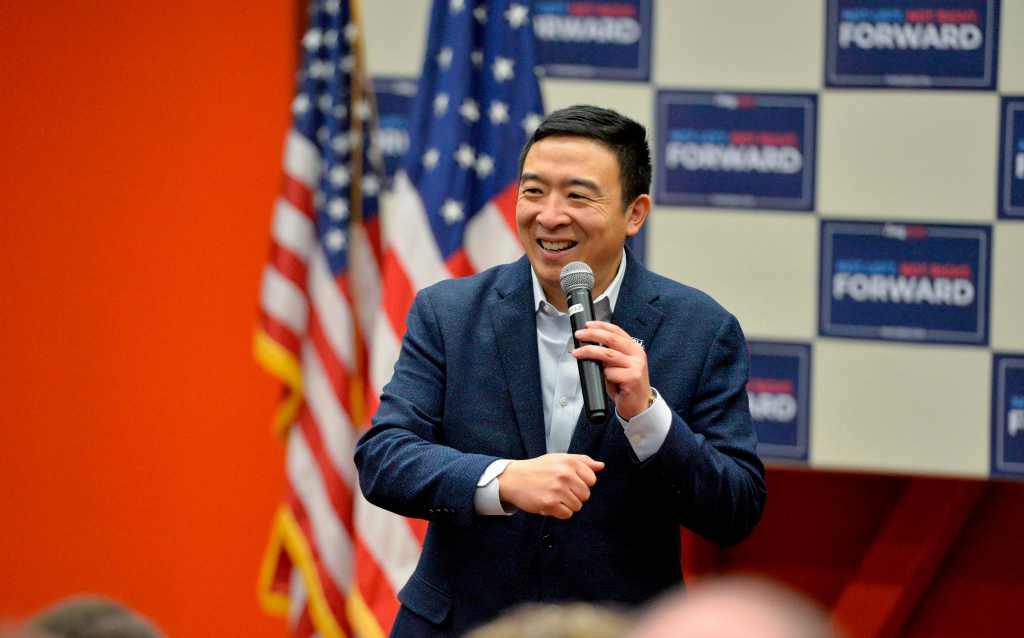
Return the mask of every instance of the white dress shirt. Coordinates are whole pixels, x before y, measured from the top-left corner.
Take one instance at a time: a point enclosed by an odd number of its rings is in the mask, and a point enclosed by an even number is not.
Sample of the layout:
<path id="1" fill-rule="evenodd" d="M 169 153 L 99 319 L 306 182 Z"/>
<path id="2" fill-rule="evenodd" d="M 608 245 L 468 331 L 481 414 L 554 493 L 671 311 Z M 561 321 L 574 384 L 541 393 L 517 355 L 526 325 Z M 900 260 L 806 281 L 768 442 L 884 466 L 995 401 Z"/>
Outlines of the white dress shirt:
<path id="1" fill-rule="evenodd" d="M 583 408 L 583 400 L 577 363 L 567 346 L 572 336 L 569 316 L 548 302 L 535 272 L 531 269 L 536 318 L 540 376 L 547 453 L 563 453 L 568 451 L 574 430 Z M 642 461 L 657 453 L 671 428 L 672 414 L 666 403 L 656 391 L 656 399 L 651 406 L 628 421 L 616 415 L 638 459 Z M 505 509 L 500 502 L 498 478 L 512 460 L 501 459 L 489 464 L 478 481 L 474 501 L 478 514 L 493 515 L 512 514 L 515 510 Z M 615 277 L 601 296 L 593 302 L 598 306 L 605 298 L 613 312 L 625 273 L 626 260 L 624 251 Z"/>

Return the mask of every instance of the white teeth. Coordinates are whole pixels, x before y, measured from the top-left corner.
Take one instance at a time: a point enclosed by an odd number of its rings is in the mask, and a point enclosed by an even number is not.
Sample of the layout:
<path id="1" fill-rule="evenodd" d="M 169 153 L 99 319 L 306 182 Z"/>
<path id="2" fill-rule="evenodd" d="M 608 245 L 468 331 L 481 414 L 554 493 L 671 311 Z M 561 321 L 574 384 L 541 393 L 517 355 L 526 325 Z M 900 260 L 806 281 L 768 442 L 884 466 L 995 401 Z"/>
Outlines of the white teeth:
<path id="1" fill-rule="evenodd" d="M 550 241 L 540 240 L 539 242 L 542 248 L 553 251 L 559 251 L 567 249 L 576 244 L 575 242 L 569 241 L 554 242 Z"/>

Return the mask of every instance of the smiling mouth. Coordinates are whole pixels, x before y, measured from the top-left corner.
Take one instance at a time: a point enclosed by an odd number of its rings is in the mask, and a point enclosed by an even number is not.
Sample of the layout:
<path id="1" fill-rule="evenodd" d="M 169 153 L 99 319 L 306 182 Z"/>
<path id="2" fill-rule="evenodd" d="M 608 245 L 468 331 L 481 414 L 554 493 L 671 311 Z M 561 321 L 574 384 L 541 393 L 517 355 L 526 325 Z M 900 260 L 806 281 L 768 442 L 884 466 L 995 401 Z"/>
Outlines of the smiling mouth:
<path id="1" fill-rule="evenodd" d="M 576 246 L 577 242 L 569 240 L 563 241 L 550 241 L 538 239 L 537 244 L 543 249 L 550 252 L 561 252 L 572 248 Z"/>

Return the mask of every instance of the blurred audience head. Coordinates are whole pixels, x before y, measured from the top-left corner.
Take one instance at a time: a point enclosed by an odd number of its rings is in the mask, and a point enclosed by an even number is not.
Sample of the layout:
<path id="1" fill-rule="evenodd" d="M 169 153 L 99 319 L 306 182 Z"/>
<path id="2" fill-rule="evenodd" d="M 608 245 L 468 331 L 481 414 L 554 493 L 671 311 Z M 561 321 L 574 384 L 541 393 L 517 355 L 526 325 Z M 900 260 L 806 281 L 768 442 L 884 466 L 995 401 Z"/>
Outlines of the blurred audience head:
<path id="1" fill-rule="evenodd" d="M 162 638 L 162 634 L 151 622 L 123 605 L 105 598 L 94 596 L 76 596 L 59 602 L 30 618 L 20 630 L 9 634 L 13 638 Z"/>
<path id="2" fill-rule="evenodd" d="M 654 605 L 640 620 L 633 633 L 628 635 L 632 638 L 840 638 L 841 634 L 834 629 L 825 611 L 813 602 L 798 593 L 766 580 L 750 577 L 727 577 L 716 580 L 699 583 L 685 592 L 680 591 L 670 594 Z"/>
<path id="3" fill-rule="evenodd" d="M 518 607 L 467 634 L 465 638 L 618 638 L 626 636 L 631 623 L 629 617 L 616 611 L 583 603 L 574 603 L 565 605 L 543 604 L 534 604 Z"/>

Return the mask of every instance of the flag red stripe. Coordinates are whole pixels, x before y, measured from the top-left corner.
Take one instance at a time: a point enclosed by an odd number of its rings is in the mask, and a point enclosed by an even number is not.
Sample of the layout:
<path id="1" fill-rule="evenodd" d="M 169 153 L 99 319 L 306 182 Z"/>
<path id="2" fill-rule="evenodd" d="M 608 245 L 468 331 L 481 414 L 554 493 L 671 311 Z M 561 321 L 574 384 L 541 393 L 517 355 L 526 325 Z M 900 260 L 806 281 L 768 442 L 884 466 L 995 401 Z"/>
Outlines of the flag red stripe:
<path id="1" fill-rule="evenodd" d="M 347 531 L 350 537 L 355 537 L 353 518 L 354 495 L 351 487 L 337 471 L 327 453 L 314 417 L 305 403 L 299 414 L 299 425 L 312 455 L 316 462 L 329 498 L 337 516 Z"/>
<path id="2" fill-rule="evenodd" d="M 361 595 L 382 628 L 390 628 L 398 611 L 399 604 L 397 600 L 397 595 L 371 553 L 367 549 L 361 538 L 356 538 L 355 547 L 356 573 L 356 581 Z"/>
<path id="3" fill-rule="evenodd" d="M 413 287 L 394 251 L 393 250 L 385 252 L 382 274 L 382 288 L 384 292 L 382 303 L 386 315 L 397 339 L 401 339 L 405 332 L 405 318 L 412 304 L 415 294 Z"/>
<path id="4" fill-rule="evenodd" d="M 292 629 L 292 638 L 311 638 L 315 631 L 309 611 L 308 605 L 303 608 L 300 615 Z"/>
<path id="5" fill-rule="evenodd" d="M 447 258 L 446 264 L 452 276 L 456 278 L 460 277 L 464 277 L 475 273 L 475 270 L 471 264 L 464 248 L 460 247 Z"/>
<path id="6" fill-rule="evenodd" d="M 314 220 L 314 211 L 312 191 L 304 184 L 284 172 L 281 192 L 281 196 L 294 207 L 305 215 L 312 221 Z"/>
<path id="7" fill-rule="evenodd" d="M 495 197 L 492 201 L 502 214 L 511 231 L 518 236 L 518 230 L 515 219 L 515 213 L 518 191 L 518 182 L 513 182 Z"/>
<path id="8" fill-rule="evenodd" d="M 350 392 L 349 393 L 350 372 L 342 360 L 337 356 L 324 332 L 319 315 L 314 308 L 309 317 L 308 336 L 319 358 L 328 379 L 335 394 L 346 414 L 351 415 L 352 411 Z"/>
<path id="9" fill-rule="evenodd" d="M 299 289 L 305 291 L 306 287 L 308 267 L 304 259 L 300 257 L 287 248 L 275 242 L 272 242 L 268 262 L 283 276 L 294 284 Z"/>

